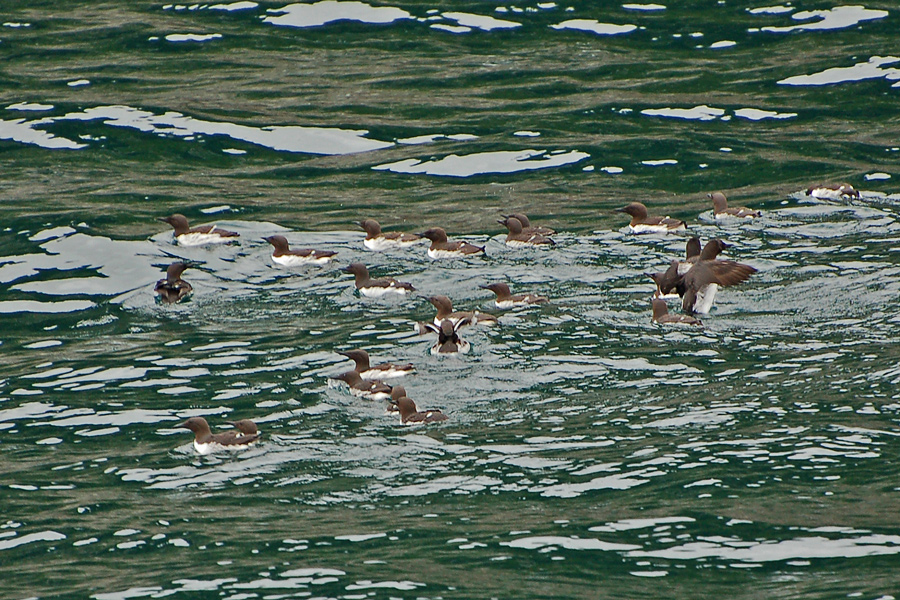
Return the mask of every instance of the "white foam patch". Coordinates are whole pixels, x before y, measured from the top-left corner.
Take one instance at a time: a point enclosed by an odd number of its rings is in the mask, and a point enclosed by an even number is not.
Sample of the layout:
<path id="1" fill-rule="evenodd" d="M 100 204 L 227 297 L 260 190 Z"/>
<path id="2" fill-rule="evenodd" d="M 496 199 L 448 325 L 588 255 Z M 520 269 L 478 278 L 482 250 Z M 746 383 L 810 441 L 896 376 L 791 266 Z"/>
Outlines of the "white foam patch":
<path id="1" fill-rule="evenodd" d="M 63 313 L 74 312 L 88 309 L 97 305 L 93 302 L 84 300 L 71 300 L 55 302 L 45 302 L 30 300 L 16 300 L 14 301 L 4 301 L 0 302 L 0 314 L 6 314 L 22 312 L 33 313 Z"/>
<path id="2" fill-rule="evenodd" d="M 878 172 L 876 173 L 866 174 L 864 178 L 868 181 L 877 180 L 887 180 L 891 178 L 890 174 L 882 172 Z"/>
<path id="3" fill-rule="evenodd" d="M 728 40 L 723 40 L 710 44 L 709 49 L 721 49 L 733 47 L 737 45 L 736 41 Z"/>
<path id="4" fill-rule="evenodd" d="M 884 68 L 885 66 L 900 62 L 900 58 L 893 56 L 873 56 L 868 61 L 859 63 L 849 67 L 836 67 L 808 75 L 793 76 L 776 82 L 782 85 L 809 86 L 816 86 L 878 78 L 884 77 L 888 80 L 900 80 L 900 68 Z M 892 87 L 900 87 L 899 83 Z"/>
<path id="5" fill-rule="evenodd" d="M 665 5 L 657 4 L 623 4 L 622 8 L 626 10 L 647 11 L 661 11 L 667 8 Z"/>
<path id="6" fill-rule="evenodd" d="M 583 483 L 572 483 L 558 484 L 530 489 L 530 491 L 539 492 L 544 497 L 574 498 L 580 496 L 586 492 L 604 489 L 625 490 L 642 485 L 650 481 L 641 477 L 651 474 L 649 470 L 637 472 L 618 474 L 595 478 Z"/>
<path id="7" fill-rule="evenodd" d="M 80 79 L 78 80 L 74 80 L 67 83 L 67 86 L 72 87 L 77 87 L 89 85 L 91 83 L 90 80 L 84 79 Z"/>
<path id="8" fill-rule="evenodd" d="M 601 526 L 590 527 L 588 531 L 595 532 L 608 532 L 610 533 L 622 531 L 655 527 L 677 523 L 694 523 L 695 519 L 688 517 L 663 517 L 661 518 L 635 519 L 626 519 L 615 522 L 608 522 Z"/>
<path id="9" fill-rule="evenodd" d="M 165 36 L 165 39 L 170 42 L 204 42 L 222 38 L 222 35 L 218 33 L 212 34 L 170 34 Z"/>
<path id="10" fill-rule="evenodd" d="M 214 214 L 229 211 L 232 209 L 229 205 L 219 205 L 215 206 L 206 208 L 200 210 L 201 213 L 206 214 Z"/>
<path id="11" fill-rule="evenodd" d="M 398 173 L 435 175 L 439 176 L 466 177 L 491 173 L 511 173 L 562 166 L 575 163 L 590 156 L 586 153 L 577 151 L 549 154 L 544 150 L 523 150 L 521 151 L 503 151 L 479 153 L 461 156 L 457 155 L 450 155 L 438 160 L 426 161 L 411 159 L 374 166 L 373 170 L 384 170 Z"/>
<path id="12" fill-rule="evenodd" d="M 386 581 L 374 582 L 370 580 L 362 580 L 355 583 L 356 584 L 347 585 L 346 589 L 350 591 L 370 589 L 393 589 L 403 591 L 412 591 L 419 587 L 426 587 L 425 583 L 411 581 L 407 580 L 399 581 Z"/>
<path id="13" fill-rule="evenodd" d="M 426 135 L 417 136 L 406 138 L 401 138 L 396 140 L 397 144 L 412 145 L 417 145 L 435 142 L 441 140 L 466 141 L 478 139 L 478 136 L 470 134 L 452 134 L 448 135 L 442 134 L 428 134 Z"/>
<path id="14" fill-rule="evenodd" d="M 789 6 L 778 5 L 778 6 L 759 7 L 752 9 L 747 9 L 748 12 L 752 14 L 782 14 L 792 12 L 796 8 Z"/>
<path id="15" fill-rule="evenodd" d="M 520 23 L 498 19 L 492 17 L 460 12 L 447 12 L 442 14 L 443 17 L 457 22 L 459 26 L 475 28 L 485 31 L 490 31 L 496 29 L 510 29 L 520 27 Z"/>
<path id="16" fill-rule="evenodd" d="M 6 108 L 7 110 L 30 111 L 44 111 L 53 109 L 55 107 L 53 105 L 41 104 L 37 103 L 19 102 L 7 106 Z"/>
<path id="17" fill-rule="evenodd" d="M 658 160 L 647 160 L 641 161 L 641 164 L 648 166 L 658 166 L 673 165 L 678 163 L 678 161 L 674 159 L 662 159 Z"/>
<path id="18" fill-rule="evenodd" d="M 23 545 L 43 541 L 57 541 L 66 539 L 66 535 L 50 530 L 46 531 L 19 536 L 10 539 L 0 540 L 0 550 L 5 550 L 17 547 Z"/>
<path id="19" fill-rule="evenodd" d="M 565 537 L 559 536 L 537 536 L 516 539 L 510 542 L 500 542 L 501 546 L 531 550 L 537 550 L 549 547 L 558 547 L 570 550 L 628 551 L 639 550 L 640 546 L 607 542 L 592 538 Z"/>
<path id="20" fill-rule="evenodd" d="M 30 349 L 42 349 L 62 345 L 63 342 L 59 340 L 43 340 L 45 341 L 34 342 L 23 347 Z"/>
<path id="21" fill-rule="evenodd" d="M 443 24 L 432 24 L 431 28 L 457 34 L 469 33 L 473 30 L 470 27 L 458 26 Z"/>
<path id="22" fill-rule="evenodd" d="M 698 120 L 705 121 L 714 120 L 724 115 L 726 111 L 723 109 L 710 107 L 706 105 L 700 105 L 689 109 L 675 108 L 647 109 L 642 110 L 641 114 L 649 116 L 656 116 L 668 118 L 677 118 L 691 120 Z"/>
<path id="23" fill-rule="evenodd" d="M 209 10 L 219 10 L 231 12 L 235 11 L 252 9 L 259 7 L 258 3 L 249 1 L 240 1 L 227 4 L 217 4 L 209 6 Z"/>
<path id="24" fill-rule="evenodd" d="M 320 26 L 337 21 L 346 20 L 355 21 L 372 24 L 386 24 L 399 20 L 412 18 L 409 12 L 395 7 L 377 7 L 361 2 L 349 1 L 325 0 L 320 2 L 305 4 L 296 3 L 287 5 L 279 9 L 270 9 L 266 12 L 273 16 L 263 17 L 263 22 L 279 26 L 286 26 L 303 28 Z"/>
<path id="25" fill-rule="evenodd" d="M 60 121 L 83 121 L 102 120 L 105 125 L 133 129 L 162 136 L 189 138 L 199 135 L 220 135 L 280 151 L 326 155 L 339 155 L 370 151 L 394 146 L 394 143 L 366 138 L 368 130 L 348 130 L 333 128 L 294 126 L 277 126 L 253 127 L 231 123 L 198 119 L 175 112 L 168 112 L 160 115 L 128 106 L 114 105 L 96 107 L 58 117 L 49 117 L 29 122 L 31 128 Z M 45 136 L 50 134 L 39 132 Z"/>
<path id="26" fill-rule="evenodd" d="M 386 533 L 375 533 L 373 534 L 351 534 L 345 535 L 335 536 L 334 540 L 341 540 L 353 542 L 360 542 L 375 539 L 388 537 Z"/>
<path id="27" fill-rule="evenodd" d="M 888 11 L 868 9 L 858 5 L 840 6 L 825 10 L 802 11 L 792 15 L 792 19 L 799 21 L 818 19 L 814 21 L 798 25 L 779 27 L 763 27 L 761 31 L 779 33 L 786 33 L 794 31 L 823 30 L 832 30 L 848 28 L 867 20 L 883 19 L 889 15 Z"/>
<path id="28" fill-rule="evenodd" d="M 671 560 L 701 560 L 709 558 L 761 563 L 788 560 L 800 558 L 849 558 L 884 555 L 892 555 L 900 553 L 900 536 L 879 535 L 874 534 L 856 538 L 838 539 L 831 539 L 819 536 L 813 536 L 777 541 L 767 540 L 746 542 L 735 539 L 712 538 L 655 551 L 637 551 L 629 552 L 628 557 L 659 558 Z"/>
<path id="29" fill-rule="evenodd" d="M 27 144 L 31 144 L 50 149 L 78 149 L 86 147 L 88 145 L 75 142 L 65 138 L 58 137 L 44 131 L 33 129 L 30 123 L 25 121 L 25 119 L 9 120 L 0 120 L 0 140 L 9 140 Z"/>
<path id="30" fill-rule="evenodd" d="M 590 32 L 599 35 L 617 35 L 629 33 L 638 29 L 636 25 L 629 24 L 623 25 L 604 23 L 595 20 L 581 19 L 572 19 L 551 26 L 552 29 L 561 30 L 567 29 Z"/>
<path id="31" fill-rule="evenodd" d="M 744 108 L 733 111 L 735 116 L 746 119 L 756 121 L 767 119 L 788 119 L 798 117 L 797 113 L 781 113 L 751 108 Z"/>

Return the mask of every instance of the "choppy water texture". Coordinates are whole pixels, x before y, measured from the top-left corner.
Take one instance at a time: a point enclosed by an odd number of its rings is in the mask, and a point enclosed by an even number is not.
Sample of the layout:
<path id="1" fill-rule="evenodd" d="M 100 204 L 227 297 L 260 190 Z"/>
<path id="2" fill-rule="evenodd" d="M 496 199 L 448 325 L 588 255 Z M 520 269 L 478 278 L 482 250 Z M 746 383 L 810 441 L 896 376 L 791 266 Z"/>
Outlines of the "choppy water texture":
<path id="1" fill-rule="evenodd" d="M 894 3 L 483 4 L 386 4 L 327 0 L 305 3 L 12 2 L 0 6 L 0 152 L 3 166 L 0 235 L 0 504 L 0 567 L 5 597 L 357 598 L 896 597 L 900 532 L 900 374 L 898 346 L 900 279 L 897 177 L 900 14 Z M 689 234 L 726 239 L 726 257 L 758 268 L 748 283 L 722 291 L 701 329 L 650 324 L 651 273 L 682 254 Z M 412 361 L 418 370 L 402 383 L 422 408 L 442 408 L 452 419 L 432 427 L 402 427 L 381 403 L 357 399 L 327 379 L 351 366 L 336 350 L 365 347 L 375 360 Z M 391 230 L 419 231 L 434 225 L 486 247 L 486 256 L 457 262 L 428 260 L 424 246 L 382 253 L 365 251 L 356 222 L 367 216 Z M 461 357 L 431 357 L 432 339 L 414 334 L 413 323 L 431 318 L 428 294 L 448 294 L 459 308 L 497 313 L 501 325 L 463 330 L 473 350 Z M 231 419 L 252 418 L 260 425 L 263 441 L 246 451 L 198 456 L 178 422 L 200 414 L 219 430 Z M 176 212 L 241 233 L 239 244 L 184 249 L 155 218 Z M 360 297 L 340 268 L 353 260 L 415 285 L 420 295 L 391 301 Z M 691 224 L 688 234 L 629 236 L 614 208 L 635 200 Z M 552 249 L 508 249 L 496 218 L 514 209 L 560 231 Z M 338 251 L 334 265 L 288 269 L 272 264 L 265 236 L 278 233 L 302 246 Z M 170 261 L 188 259 L 192 299 L 175 307 L 156 304 L 152 288 Z M 552 298 L 547 305 L 498 312 L 481 286 L 496 280 Z M 718 189 L 765 214 L 752 222 L 716 223 L 705 194 Z M 858 200 L 815 200 L 801 193 L 811 183 L 840 181 L 863 191 Z"/>

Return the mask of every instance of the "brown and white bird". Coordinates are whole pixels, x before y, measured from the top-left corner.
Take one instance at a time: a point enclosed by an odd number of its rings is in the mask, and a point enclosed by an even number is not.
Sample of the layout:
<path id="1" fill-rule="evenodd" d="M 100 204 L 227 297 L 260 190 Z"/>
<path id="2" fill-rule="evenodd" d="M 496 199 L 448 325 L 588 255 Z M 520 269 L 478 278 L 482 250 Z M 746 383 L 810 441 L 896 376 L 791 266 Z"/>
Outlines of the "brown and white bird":
<path id="1" fill-rule="evenodd" d="M 729 207 L 725 194 L 717 191 L 706 195 L 713 201 L 713 213 L 716 220 L 735 218 L 741 218 L 745 219 L 758 217 L 762 214 L 759 210 L 754 210 L 744 207 Z"/>
<path id="2" fill-rule="evenodd" d="M 178 302 L 192 292 L 192 288 L 191 284 L 181 279 L 181 275 L 189 266 L 183 262 L 177 262 L 168 266 L 165 279 L 158 280 L 155 287 L 155 292 L 160 302 L 170 304 Z"/>
<path id="3" fill-rule="evenodd" d="M 503 224 L 508 228 L 508 234 L 505 241 L 506 245 L 512 247 L 541 246 L 555 245 L 555 242 L 550 238 L 542 234 L 531 232 L 525 232 L 521 221 L 515 217 L 511 216 L 497 222 Z"/>
<path id="4" fill-rule="evenodd" d="M 541 226 L 532 226 L 529 219 L 525 214 L 519 213 L 513 213 L 508 215 L 501 215 L 504 219 L 499 223 L 506 225 L 505 220 L 506 220 L 512 217 L 518 219 L 522 225 L 524 233 L 534 233 L 546 236 L 550 236 L 556 233 L 555 230 Z"/>
<path id="5" fill-rule="evenodd" d="M 168 223 L 173 227 L 175 240 L 181 246 L 195 246 L 228 243 L 238 240 L 239 234 L 235 232 L 221 229 L 214 225 L 202 225 L 191 228 L 186 217 L 180 214 L 174 214 L 167 217 L 161 217 L 157 220 Z"/>
<path id="6" fill-rule="evenodd" d="M 463 241 L 449 241 L 445 230 L 439 227 L 435 227 L 427 230 L 420 235 L 430 240 L 431 244 L 427 252 L 429 258 L 441 258 L 464 257 L 484 254 L 485 248 Z"/>
<path id="7" fill-rule="evenodd" d="M 401 377 L 414 372 L 415 370 L 412 364 L 381 363 L 374 366 L 370 365 L 370 357 L 366 350 L 359 349 L 344 351 L 339 351 L 338 353 L 354 361 L 355 365 L 355 369 L 363 379 L 373 380 Z"/>
<path id="8" fill-rule="evenodd" d="M 669 314 L 666 302 L 660 298 L 652 298 L 652 321 L 664 324 L 677 324 L 702 325 L 700 320 L 692 316 L 684 314 Z"/>
<path id="9" fill-rule="evenodd" d="M 549 301 L 546 297 L 534 294 L 512 294 L 508 284 L 501 282 L 485 285 L 480 285 L 481 288 L 490 290 L 495 293 L 496 297 L 494 304 L 497 308 L 504 309 L 534 304 L 545 303 Z"/>
<path id="10" fill-rule="evenodd" d="M 613 209 L 617 212 L 622 212 L 632 216 L 631 221 L 628 226 L 630 232 L 635 234 L 646 233 L 663 233 L 687 229 L 684 221 L 679 220 L 668 217 L 649 216 L 646 206 L 639 202 L 633 202 L 621 208 Z"/>
<path id="11" fill-rule="evenodd" d="M 317 265 L 324 265 L 329 263 L 338 252 L 309 249 L 302 249 L 294 250 L 290 249 L 288 240 L 283 235 L 274 235 L 263 238 L 274 247 L 272 258 L 274 263 L 284 266 Z"/>
<path id="12" fill-rule="evenodd" d="M 401 389 L 402 393 L 399 392 L 391 398 L 390 403 L 398 409 L 401 419 L 401 423 L 405 424 L 410 423 L 430 423 L 448 420 L 448 416 L 441 411 L 436 409 L 419 411 L 414 401 L 406 395 L 405 390 Z"/>
<path id="13" fill-rule="evenodd" d="M 434 325 L 439 326 L 443 320 L 449 320 L 454 326 L 458 325 L 461 321 L 467 321 L 462 325 L 471 324 L 478 324 L 490 326 L 496 325 L 498 321 L 497 317 L 491 314 L 477 311 L 454 311 L 452 302 L 447 296 L 441 295 L 437 295 L 426 298 L 435 307 L 437 312 L 433 320 Z"/>
<path id="14" fill-rule="evenodd" d="M 353 263 L 342 269 L 343 272 L 353 274 L 355 278 L 355 286 L 360 293 L 366 296 L 375 298 L 382 297 L 389 294 L 400 295 L 406 295 L 416 290 L 411 284 L 399 281 L 393 278 L 386 278 L 372 279 L 365 265 L 358 263 Z"/>
<path id="15" fill-rule="evenodd" d="M 718 287 L 729 287 L 747 280 L 751 275 L 757 271 L 754 267 L 729 260 L 718 260 L 717 256 L 729 245 L 719 239 L 711 239 L 704 247 L 698 259 L 692 268 L 685 273 L 675 287 L 682 299 L 683 313 L 691 315 L 695 313 L 707 314 L 712 306 Z"/>
<path id="16" fill-rule="evenodd" d="M 213 434 L 205 418 L 201 417 L 192 417 L 175 427 L 191 430 L 195 434 L 193 445 L 197 452 L 204 455 L 223 449 L 244 449 L 259 438 L 259 433 L 247 435 L 234 430 Z"/>
<path id="17" fill-rule="evenodd" d="M 820 199 L 825 199 L 838 200 L 846 198 L 850 198 L 859 199 L 859 192 L 853 186 L 847 183 L 840 183 L 836 184 L 820 184 L 811 186 L 806 189 L 806 195 Z"/>
<path id="18" fill-rule="evenodd" d="M 352 395 L 373 400 L 381 400 L 389 398 L 391 394 L 391 386 L 379 380 L 364 380 L 356 370 L 351 370 L 331 378 L 331 379 L 343 381 L 349 386 L 349 390 Z"/>
<path id="19" fill-rule="evenodd" d="M 461 339 L 457 333 L 460 328 L 468 323 L 467 319 L 460 320 L 454 325 L 448 318 L 441 322 L 439 326 L 432 323 L 428 323 L 424 325 L 427 330 L 438 334 L 438 340 L 432 347 L 430 351 L 432 355 L 442 355 L 460 353 L 467 353 L 470 349 L 470 343 Z"/>
<path id="20" fill-rule="evenodd" d="M 381 251 L 390 249 L 407 247 L 415 244 L 421 241 L 421 236 L 415 234 L 396 232 L 382 232 L 380 224 L 375 219 L 366 219 L 358 223 L 366 232 L 366 237 L 363 242 L 365 247 L 375 251 Z"/>
<path id="21" fill-rule="evenodd" d="M 686 244 L 686 256 L 684 261 L 672 261 L 669 268 L 665 272 L 651 273 L 644 273 L 648 276 L 652 278 L 657 285 L 657 289 L 653 296 L 662 298 L 673 295 L 672 291 L 682 275 L 686 273 L 699 259 L 702 251 L 699 237 L 694 236 L 689 239 Z M 709 251 L 712 252 L 712 246 Z M 671 264 L 675 264 L 674 268 Z"/>

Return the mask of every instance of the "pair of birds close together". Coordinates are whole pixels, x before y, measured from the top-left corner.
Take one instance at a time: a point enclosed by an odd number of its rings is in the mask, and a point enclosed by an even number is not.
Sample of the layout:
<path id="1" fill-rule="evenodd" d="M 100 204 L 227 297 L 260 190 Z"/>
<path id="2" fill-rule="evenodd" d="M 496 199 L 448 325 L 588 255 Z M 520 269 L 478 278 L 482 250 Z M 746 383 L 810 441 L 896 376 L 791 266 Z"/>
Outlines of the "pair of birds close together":
<path id="1" fill-rule="evenodd" d="M 650 216 L 646 206 L 639 202 L 633 202 L 626 206 L 614 210 L 618 212 L 623 212 L 632 217 L 628 227 L 632 233 L 662 233 L 686 229 L 686 222 L 668 217 Z M 713 215 L 716 220 L 739 218 L 746 219 L 762 216 L 760 211 L 743 207 L 729 207 L 727 199 L 724 193 L 718 191 L 707 194 L 713 204 Z M 858 199 L 861 195 L 850 184 L 844 183 L 837 184 L 821 184 L 808 187 L 805 191 L 805 195 L 820 199 L 840 200 L 849 198 Z"/>
<path id="2" fill-rule="evenodd" d="M 630 233 L 662 233 L 685 230 L 687 226 L 684 221 L 665 216 L 650 216 L 647 207 L 639 202 L 633 202 L 614 211 L 628 214 L 632 218 L 628 226 Z M 762 212 L 744 207 L 729 207 L 725 194 L 721 192 L 714 192 L 706 195 L 713 201 L 713 214 L 716 220 L 739 218 L 745 219 L 759 217 Z"/>
<path id="3" fill-rule="evenodd" d="M 345 382 L 353 395 L 373 400 L 389 400 L 391 408 L 398 412 L 402 423 L 430 423 L 449 419 L 442 411 L 435 409 L 419 411 L 414 401 L 408 396 L 404 387 L 399 385 L 389 386 L 383 380 L 407 375 L 415 371 L 413 364 L 382 363 L 372 366 L 367 351 L 360 349 L 337 352 L 354 361 L 354 368 L 332 378 Z"/>
<path id="4" fill-rule="evenodd" d="M 431 240 L 427 253 L 430 258 L 443 258 L 461 255 L 470 256 L 484 253 L 486 248 L 463 241 L 450 241 L 445 230 L 439 227 L 431 228 L 419 234 L 396 232 L 383 232 L 379 223 L 373 219 L 365 219 L 358 224 L 367 232 L 363 243 L 369 249 L 379 251 L 412 246 L 423 239 Z M 511 247 L 529 245 L 539 246 L 544 245 L 551 245 L 555 243 L 549 236 L 556 232 L 548 228 L 532 226 L 527 216 L 520 213 L 505 215 L 497 222 L 507 227 L 508 231 L 505 243 Z"/>
<path id="5" fill-rule="evenodd" d="M 647 274 L 658 285 L 652 301 L 653 313 L 653 320 L 662 323 L 682 323 L 699 325 L 700 321 L 692 315 L 699 314 L 707 314 L 712 306 L 718 287 L 729 287 L 745 281 L 758 270 L 754 267 L 729 260 L 719 260 L 718 255 L 730 245 L 717 238 L 711 240 L 701 249 L 700 237 L 692 237 L 687 242 L 685 260 L 681 261 L 673 258 L 667 271 Z M 674 289 L 682 300 L 683 315 L 669 315 L 664 297 L 669 296 Z"/>

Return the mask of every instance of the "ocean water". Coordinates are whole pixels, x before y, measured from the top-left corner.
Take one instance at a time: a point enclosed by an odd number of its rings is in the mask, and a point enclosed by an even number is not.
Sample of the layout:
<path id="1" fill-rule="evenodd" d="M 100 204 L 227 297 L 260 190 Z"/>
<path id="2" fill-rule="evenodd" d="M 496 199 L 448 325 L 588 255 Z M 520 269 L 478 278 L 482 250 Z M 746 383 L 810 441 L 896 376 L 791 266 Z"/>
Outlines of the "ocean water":
<path id="1" fill-rule="evenodd" d="M 894 2 L 501 3 L 234 2 L 199 4 L 69 1 L 7 2 L 0 7 L 0 452 L 0 569 L 4 598 L 460 598 L 894 598 L 900 594 L 900 386 L 900 221 L 899 12 Z M 759 270 L 745 284 L 721 290 L 702 327 L 665 327 L 650 323 L 651 273 L 682 256 L 689 235 L 727 240 L 726 257 Z M 412 362 L 417 372 L 399 381 L 421 408 L 442 408 L 450 420 L 432 426 L 401 426 L 383 403 L 359 399 L 329 378 L 352 366 L 338 351 L 365 348 L 374 360 Z M 375 217 L 386 230 L 417 232 L 435 225 L 486 248 L 485 257 L 432 261 L 422 245 L 388 253 L 367 251 L 357 221 Z M 413 324 L 431 319 L 431 294 L 449 295 L 457 308 L 496 313 L 500 325 L 463 329 L 472 351 L 460 356 L 432 357 L 433 336 L 416 335 Z M 180 421 L 203 415 L 217 431 L 244 417 L 258 422 L 263 438 L 248 450 L 198 455 Z M 180 247 L 161 217 L 175 212 L 240 233 L 238 244 Z M 361 297 L 341 268 L 352 261 L 413 284 L 418 293 L 404 299 Z M 689 223 L 685 233 L 631 236 L 619 208 L 633 200 Z M 550 248 L 508 248 L 498 217 L 518 211 L 558 231 Z M 287 268 L 272 264 L 266 235 L 339 253 L 331 265 Z M 152 287 L 175 260 L 189 260 L 190 299 L 177 305 L 157 304 Z M 550 297 L 545 305 L 500 311 L 482 285 L 496 281 Z M 718 190 L 764 214 L 750 222 L 716 222 L 706 193 Z M 810 184 L 843 182 L 860 190 L 860 197 L 821 201 L 803 193 Z"/>

